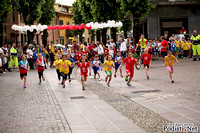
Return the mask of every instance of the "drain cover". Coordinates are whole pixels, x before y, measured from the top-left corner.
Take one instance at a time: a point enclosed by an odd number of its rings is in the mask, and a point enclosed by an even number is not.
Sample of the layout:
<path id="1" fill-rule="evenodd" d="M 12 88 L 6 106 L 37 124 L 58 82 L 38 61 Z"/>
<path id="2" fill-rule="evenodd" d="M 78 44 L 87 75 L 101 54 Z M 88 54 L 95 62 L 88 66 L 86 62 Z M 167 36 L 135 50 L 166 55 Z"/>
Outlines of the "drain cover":
<path id="1" fill-rule="evenodd" d="M 158 92 L 162 92 L 159 90 L 144 90 L 140 91 L 132 91 L 133 94 L 144 93 L 149 93 Z"/>
<path id="2" fill-rule="evenodd" d="M 107 101 L 112 102 L 125 101 L 124 99 L 119 98 L 117 99 L 107 99 Z"/>
<path id="3" fill-rule="evenodd" d="M 73 100 L 74 99 L 87 99 L 83 96 L 78 96 L 74 97 L 69 97 Z"/>

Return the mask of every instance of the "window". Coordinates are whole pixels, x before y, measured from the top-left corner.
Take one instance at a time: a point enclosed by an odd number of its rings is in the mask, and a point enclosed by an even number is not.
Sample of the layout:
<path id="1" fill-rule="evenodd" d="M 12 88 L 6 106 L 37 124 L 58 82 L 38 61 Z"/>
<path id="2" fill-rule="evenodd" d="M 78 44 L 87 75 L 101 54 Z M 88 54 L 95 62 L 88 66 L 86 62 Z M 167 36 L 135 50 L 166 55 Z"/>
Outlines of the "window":
<path id="1" fill-rule="evenodd" d="M 59 40 L 60 38 L 60 44 L 64 45 L 64 37 L 62 36 L 60 36 Z"/>
<path id="2" fill-rule="evenodd" d="M 66 7 L 62 7 L 61 5 L 60 10 L 61 12 L 65 12 L 68 13 L 68 8 Z"/>
<path id="3" fill-rule="evenodd" d="M 66 25 L 70 25 L 70 22 L 66 21 Z"/>
<path id="4" fill-rule="evenodd" d="M 59 20 L 59 24 L 62 25 L 63 25 L 63 20 Z"/>

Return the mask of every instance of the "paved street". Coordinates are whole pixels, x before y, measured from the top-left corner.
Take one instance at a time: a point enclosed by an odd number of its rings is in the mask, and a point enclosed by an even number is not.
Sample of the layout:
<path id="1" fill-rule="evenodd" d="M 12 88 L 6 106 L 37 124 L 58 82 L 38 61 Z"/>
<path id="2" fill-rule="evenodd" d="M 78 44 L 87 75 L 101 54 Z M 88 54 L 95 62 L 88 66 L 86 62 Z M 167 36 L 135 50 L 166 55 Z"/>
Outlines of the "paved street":
<path id="1" fill-rule="evenodd" d="M 86 91 L 81 91 L 80 75 L 74 76 L 71 83 L 66 82 L 66 87 L 64 90 L 58 83 L 56 73 L 54 69 L 46 69 L 45 71 L 46 81 L 39 85 L 38 82 L 37 72 L 34 70 L 28 72 L 28 78 L 27 89 L 22 89 L 23 81 L 19 80 L 19 75 L 16 71 L 9 73 L 0 77 L 0 132 L 57 132 L 90 133 L 115 133 L 119 132 L 123 133 L 162 132 L 162 126 L 170 122 L 181 123 L 194 123 L 195 125 L 200 127 L 200 112 L 199 99 L 200 89 L 199 84 L 200 74 L 200 62 L 193 62 L 189 59 L 181 59 L 179 64 L 175 64 L 174 84 L 170 83 L 166 67 L 161 67 L 161 61 L 153 61 L 150 71 L 150 80 L 146 80 L 144 67 L 140 70 L 135 70 L 135 74 L 132 82 L 132 86 L 128 87 L 123 79 L 119 78 L 113 78 L 111 82 L 111 87 L 108 88 L 104 80 L 100 81 L 93 79 L 93 75 L 88 78 L 90 79 L 86 83 Z M 105 76 L 103 70 L 101 74 L 103 80 Z"/>

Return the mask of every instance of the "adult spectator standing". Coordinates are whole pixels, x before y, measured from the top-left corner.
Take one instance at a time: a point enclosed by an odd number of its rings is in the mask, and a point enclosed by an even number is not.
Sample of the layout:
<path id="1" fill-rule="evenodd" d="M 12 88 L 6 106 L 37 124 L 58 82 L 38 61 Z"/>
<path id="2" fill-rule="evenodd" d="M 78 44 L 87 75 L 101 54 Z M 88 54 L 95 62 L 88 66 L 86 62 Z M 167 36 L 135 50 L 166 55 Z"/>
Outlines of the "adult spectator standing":
<path id="1" fill-rule="evenodd" d="M 50 55 L 49 53 L 50 57 L 50 68 L 54 67 L 53 66 L 54 60 L 54 52 L 55 50 L 53 46 L 53 41 L 51 41 L 49 47 L 49 49 L 50 53 L 49 51 Z"/>
<path id="2" fill-rule="evenodd" d="M 167 41 L 167 42 L 169 46 L 170 47 L 168 47 L 170 51 L 171 49 L 171 43 L 170 42 L 167 34 L 164 35 L 164 40 Z"/>
<path id="3" fill-rule="evenodd" d="M 175 40 L 175 34 L 172 34 L 172 35 L 169 39 L 170 42 L 172 42 L 172 40 Z"/>
<path id="4" fill-rule="evenodd" d="M 101 62 L 102 64 L 104 61 L 104 56 L 103 58 L 104 50 L 102 46 L 99 42 L 100 41 L 97 41 L 97 45 L 98 55 Z"/>
<path id="5" fill-rule="evenodd" d="M 181 33 L 186 34 L 186 31 L 184 27 L 182 27 L 181 31 L 180 29 L 180 33 L 183 32 Z"/>
<path id="6" fill-rule="evenodd" d="M 167 57 L 167 50 L 169 46 L 167 42 L 163 36 L 161 36 L 160 40 L 161 38 L 161 55 L 163 58 L 163 62 L 162 66 L 164 66 L 164 59 L 166 55 Z"/>
<path id="7" fill-rule="evenodd" d="M 195 30 L 194 29 L 193 34 L 190 39 L 192 42 L 193 56 L 193 61 L 196 61 L 198 57 L 200 61 L 200 35 L 197 34 L 197 30 Z"/>
<path id="8" fill-rule="evenodd" d="M 33 70 L 34 69 L 33 64 L 34 64 L 33 61 L 34 61 L 33 58 L 33 50 L 32 52 L 33 45 L 31 44 L 29 44 L 29 46 L 26 52 L 27 52 L 27 59 L 31 70 Z"/>
<path id="9" fill-rule="evenodd" d="M 16 68 L 18 66 L 18 62 L 17 53 L 16 45 L 17 44 L 13 43 L 11 48 L 10 51 L 10 62 L 8 70 L 10 72 L 12 72 L 11 67 L 12 69 L 13 65 L 14 63 Z"/>
<path id="10" fill-rule="evenodd" d="M 123 38 L 121 40 L 121 44 L 120 48 L 121 56 L 124 58 L 126 58 L 126 51 L 127 49 L 126 44 Z"/>
<path id="11" fill-rule="evenodd" d="M 113 40 L 112 38 L 110 44 L 111 46 L 116 48 L 116 45 L 114 41 Z"/>
<path id="12" fill-rule="evenodd" d="M 23 54 L 28 54 L 26 52 L 28 48 L 28 43 L 26 41 L 23 47 Z"/>
<path id="13" fill-rule="evenodd" d="M 179 37 L 179 39 L 180 43 L 182 40 L 182 38 L 186 38 L 185 37 L 182 31 L 181 30 Z"/>
<path id="14" fill-rule="evenodd" d="M 109 40 L 108 40 L 106 45 L 108 48 L 109 49 L 110 49 L 111 45 Z"/>
<path id="15" fill-rule="evenodd" d="M 37 44 L 35 40 L 33 40 L 33 47 L 37 48 Z M 34 49 L 33 48 L 33 50 L 34 50 Z"/>
<path id="16" fill-rule="evenodd" d="M 17 51 L 18 61 L 21 61 L 21 56 L 23 53 L 23 51 L 20 44 L 18 44 L 17 47 Z"/>

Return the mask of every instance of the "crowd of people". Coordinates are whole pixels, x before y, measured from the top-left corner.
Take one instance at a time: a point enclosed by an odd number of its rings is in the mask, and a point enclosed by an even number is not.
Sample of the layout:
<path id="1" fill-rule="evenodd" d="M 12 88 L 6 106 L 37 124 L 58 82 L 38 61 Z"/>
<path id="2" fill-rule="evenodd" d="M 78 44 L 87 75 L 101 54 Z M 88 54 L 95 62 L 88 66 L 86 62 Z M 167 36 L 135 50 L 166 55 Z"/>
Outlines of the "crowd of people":
<path id="1" fill-rule="evenodd" d="M 63 47 L 54 46 L 52 40 L 49 45 L 45 46 L 41 44 L 36 44 L 35 40 L 32 44 L 25 43 L 23 47 L 14 43 L 11 45 L 4 44 L 2 48 L 0 48 L 0 75 L 5 74 L 6 71 L 12 72 L 12 69 L 15 68 L 20 72 L 20 77 L 24 82 L 24 88 L 26 88 L 26 84 L 27 72 L 30 68 L 32 70 L 36 68 L 38 71 L 39 80 L 39 84 L 46 79 L 43 74 L 45 69 L 49 68 L 55 68 L 57 73 L 58 79 L 60 84 L 65 88 L 65 83 L 68 78 L 71 83 L 71 75 L 75 66 L 75 76 L 79 67 L 80 69 L 82 85 L 82 89 L 85 90 L 85 86 L 84 84 L 87 79 L 88 73 L 88 69 L 91 76 L 91 69 L 93 69 L 95 79 L 97 78 L 96 75 L 98 75 L 98 79 L 101 80 L 100 72 L 105 66 L 104 70 L 106 74 L 105 81 L 109 87 L 112 79 L 112 68 L 115 68 L 114 75 L 116 79 L 118 68 L 120 72 L 120 77 L 123 78 L 122 70 L 122 64 L 126 64 L 126 71 L 125 82 L 126 80 L 129 87 L 134 74 L 134 65 L 137 64 L 143 63 L 144 67 L 145 67 L 147 79 L 150 78 L 148 73 L 150 65 L 152 60 L 163 60 L 162 66 L 167 66 L 167 70 L 169 71 L 169 76 L 172 83 L 174 83 L 173 76 L 172 78 L 174 61 L 178 62 L 177 58 L 193 58 L 194 62 L 199 58 L 200 61 L 200 35 L 198 35 L 196 30 L 194 30 L 194 34 L 190 37 L 185 37 L 183 29 L 182 29 L 179 36 L 172 35 L 169 39 L 167 35 L 160 37 L 160 40 L 156 39 L 145 39 L 144 34 L 142 34 L 137 44 L 134 40 L 127 39 L 121 38 L 119 42 L 115 43 L 113 39 L 107 41 L 107 44 L 104 44 L 97 41 L 96 44 L 94 42 L 88 43 L 84 42 L 83 44 L 74 40 L 72 46 L 66 45 Z M 139 55 L 140 60 L 136 60 L 133 55 Z"/>

